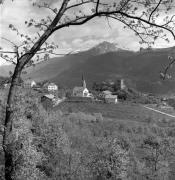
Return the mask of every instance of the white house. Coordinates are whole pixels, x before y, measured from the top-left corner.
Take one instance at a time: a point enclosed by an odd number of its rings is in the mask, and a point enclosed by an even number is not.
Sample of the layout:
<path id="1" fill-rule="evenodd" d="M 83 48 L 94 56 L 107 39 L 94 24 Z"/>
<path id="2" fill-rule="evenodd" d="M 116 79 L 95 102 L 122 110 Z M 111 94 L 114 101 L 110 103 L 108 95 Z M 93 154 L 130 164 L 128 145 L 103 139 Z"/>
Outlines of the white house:
<path id="1" fill-rule="evenodd" d="M 58 86 L 54 83 L 50 83 L 49 85 L 48 83 L 48 91 L 57 91 L 58 90 Z"/>

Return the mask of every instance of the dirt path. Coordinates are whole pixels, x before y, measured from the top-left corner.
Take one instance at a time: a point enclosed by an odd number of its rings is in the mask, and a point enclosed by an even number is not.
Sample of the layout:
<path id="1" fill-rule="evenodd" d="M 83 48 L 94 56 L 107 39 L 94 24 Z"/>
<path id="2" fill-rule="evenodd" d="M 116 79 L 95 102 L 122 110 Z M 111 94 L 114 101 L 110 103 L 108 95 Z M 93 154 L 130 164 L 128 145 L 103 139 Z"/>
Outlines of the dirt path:
<path id="1" fill-rule="evenodd" d="M 145 106 L 142 106 L 145 108 L 153 111 L 167 116 L 175 118 L 175 115 L 172 115 L 158 110 Z"/>

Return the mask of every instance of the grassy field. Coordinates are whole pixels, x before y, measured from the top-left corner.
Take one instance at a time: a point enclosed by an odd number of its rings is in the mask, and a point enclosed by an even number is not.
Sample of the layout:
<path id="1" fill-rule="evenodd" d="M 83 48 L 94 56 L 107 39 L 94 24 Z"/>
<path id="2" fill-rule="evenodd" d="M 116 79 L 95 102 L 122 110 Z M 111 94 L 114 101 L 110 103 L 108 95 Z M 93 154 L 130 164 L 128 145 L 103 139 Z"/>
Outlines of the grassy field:
<path id="1" fill-rule="evenodd" d="M 150 157 L 144 151 L 143 143 L 148 142 L 150 136 L 154 138 L 151 142 L 155 143 L 160 140 L 163 144 L 163 138 L 174 139 L 175 135 L 175 119 L 147 109 L 142 104 L 124 103 L 112 104 L 88 102 L 64 102 L 53 108 L 48 111 L 41 107 L 39 101 L 34 101 L 38 99 L 38 94 L 26 92 L 22 98 L 22 103 L 21 108 L 17 110 L 21 113 L 21 117 L 31 114 L 31 116 L 28 120 L 32 125 L 32 131 L 29 131 L 36 141 L 35 147 L 40 147 L 41 152 L 46 153 L 44 157 L 47 157 L 48 162 L 43 161 L 42 164 L 46 168 L 46 172 L 50 172 L 49 177 L 54 177 L 52 179 L 60 179 L 55 177 L 63 171 L 63 176 L 65 168 L 69 168 L 70 157 L 76 157 L 72 161 L 72 167 L 89 169 L 88 163 L 89 164 L 95 163 L 93 167 L 100 167 L 93 160 L 95 157 L 101 163 L 104 159 L 104 161 L 101 167 L 105 168 L 107 165 L 111 165 L 111 158 L 111 153 L 115 144 L 110 144 L 116 139 L 121 140 L 121 145 L 120 143 L 115 147 L 117 148 L 119 144 L 122 147 L 130 147 L 131 154 L 129 155 L 131 159 L 131 165 L 127 170 L 132 172 L 132 168 L 136 168 L 132 159 L 133 158 L 143 164 L 147 162 L 144 158 Z M 168 156 L 174 161 L 169 167 L 172 172 L 174 172 L 175 162 L 174 156 Z M 0 149 L 0 168 L 3 167 L 4 160 L 2 151 Z M 80 161 L 77 158 L 77 151 L 79 153 L 82 167 L 78 164 L 73 164 L 74 160 Z M 169 173 L 171 177 L 168 179 L 158 179 L 161 180 L 171 180 L 175 179 L 174 174 Z M 133 173 L 127 172 L 133 175 L 137 175 L 137 179 L 141 179 L 139 173 L 135 172 Z M 149 152 L 152 154 L 152 144 L 148 144 L 150 148 Z M 159 154 L 161 164 L 164 156 Z M 63 150 L 70 153 L 68 155 L 62 154 Z M 152 170 L 152 166 L 148 166 L 146 170 Z M 164 147 L 161 143 L 161 147 L 160 152 Z M 55 142 L 55 138 L 58 143 L 58 146 Z M 160 168 L 166 170 L 164 166 Z M 92 161 L 88 162 L 91 157 Z M 63 168 L 61 164 L 65 164 Z M 104 172 L 103 168 L 100 172 Z M 2 169 L 1 172 L 5 172 Z M 153 180 L 158 180 L 154 178 Z"/>
<path id="2" fill-rule="evenodd" d="M 77 103 L 71 102 L 63 102 L 58 106 L 54 108 L 55 111 L 59 109 L 60 110 L 61 110 L 64 112 L 76 112 L 95 113 L 100 113 L 104 116 L 102 117 L 113 119 L 127 121 L 135 121 L 144 123 L 145 121 L 146 123 L 149 122 L 151 120 L 155 122 L 158 122 L 166 119 L 168 121 L 174 120 L 174 118 L 169 117 L 165 115 L 160 114 L 149 110 L 145 108 L 141 105 L 139 104 L 123 103 L 113 104 L 93 103 L 85 103 L 81 102 Z"/>

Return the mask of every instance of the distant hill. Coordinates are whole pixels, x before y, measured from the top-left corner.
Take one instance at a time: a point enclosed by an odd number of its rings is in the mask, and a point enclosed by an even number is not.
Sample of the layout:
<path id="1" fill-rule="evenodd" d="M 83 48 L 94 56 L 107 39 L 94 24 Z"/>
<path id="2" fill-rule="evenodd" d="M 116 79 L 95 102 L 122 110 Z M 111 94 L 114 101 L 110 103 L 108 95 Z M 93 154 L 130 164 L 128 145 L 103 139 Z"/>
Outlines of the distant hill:
<path id="1" fill-rule="evenodd" d="M 83 63 L 78 63 L 73 66 L 69 69 L 65 71 L 57 76 L 55 76 L 52 80 L 58 83 L 63 83 L 66 85 L 74 86 L 76 84 L 81 84 L 81 74 L 83 73 L 87 81 L 89 86 L 91 86 L 93 82 L 97 81 L 97 82 L 110 79 L 114 80 L 118 78 L 122 78 L 126 79 L 127 83 L 138 90 L 144 92 L 157 93 L 155 94 L 166 93 L 170 93 L 175 92 L 175 79 L 165 80 L 166 81 L 161 80 L 159 76 L 160 72 L 164 69 L 168 62 L 167 58 L 170 52 L 163 52 L 156 51 L 136 53 L 125 51 L 127 52 L 112 52 L 101 55 L 90 57 L 86 59 Z M 171 70 L 172 77 L 175 77 L 174 66 Z"/>
<path id="2" fill-rule="evenodd" d="M 37 81 L 45 80 L 49 80 L 54 82 L 60 84 L 71 87 L 81 84 L 81 78 L 82 74 L 84 75 L 88 86 L 91 87 L 94 82 L 98 82 L 106 80 L 114 80 L 114 81 L 118 78 L 124 78 L 129 86 L 131 86 L 142 92 L 161 94 L 170 94 L 175 92 L 175 66 L 171 67 L 170 71 L 172 78 L 164 81 L 160 79 L 159 75 L 160 73 L 168 63 L 168 55 L 175 55 L 175 47 L 168 48 L 162 49 L 143 49 L 139 52 L 134 52 L 130 51 L 120 48 L 115 44 L 104 42 L 84 52 L 81 52 L 63 57 L 54 58 L 48 61 L 43 62 L 38 64 L 34 67 L 27 68 L 27 75 L 22 76 L 25 78 L 31 77 Z"/>
<path id="3" fill-rule="evenodd" d="M 13 65 L 3 65 L 5 66 L 0 66 L 0 76 L 4 76 L 5 77 L 9 76 L 9 71 L 13 71 L 14 67 Z"/>

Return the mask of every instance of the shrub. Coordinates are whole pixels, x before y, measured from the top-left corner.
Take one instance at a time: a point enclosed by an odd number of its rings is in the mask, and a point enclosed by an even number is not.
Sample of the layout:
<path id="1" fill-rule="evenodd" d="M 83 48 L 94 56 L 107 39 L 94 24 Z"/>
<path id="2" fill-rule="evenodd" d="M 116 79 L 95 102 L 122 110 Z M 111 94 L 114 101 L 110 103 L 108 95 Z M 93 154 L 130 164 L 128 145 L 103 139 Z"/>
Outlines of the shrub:
<path id="1" fill-rule="evenodd" d="M 86 114 L 82 112 L 77 112 L 79 113 L 71 113 L 69 116 L 70 119 L 76 121 L 81 122 L 81 121 L 96 122 L 96 117 L 90 114 Z"/>
<path id="2" fill-rule="evenodd" d="M 95 117 L 97 122 L 99 122 L 103 121 L 103 117 L 101 113 L 93 113 L 93 114 Z"/>
<path id="3" fill-rule="evenodd" d="M 13 131 L 14 131 L 14 135 L 15 141 L 14 140 L 15 150 L 17 150 L 13 152 L 16 158 L 16 163 L 15 161 L 16 166 L 15 176 L 17 180 L 21 180 L 25 179 L 27 180 L 40 179 L 45 179 L 45 175 L 37 168 L 38 164 L 40 164 L 41 163 L 43 158 L 44 158 L 44 154 L 41 152 L 37 151 L 37 149 L 35 145 L 33 143 L 33 139 L 34 139 L 33 135 L 30 130 L 30 122 L 26 120 L 21 119 L 14 125 L 15 127 Z"/>
<path id="4" fill-rule="evenodd" d="M 127 171 L 129 163 L 130 158 L 129 157 L 129 145 L 126 140 L 122 138 L 122 139 L 118 137 L 119 138 L 109 139 L 98 142 L 97 147 L 98 150 L 95 155 L 94 153 L 92 164 L 90 165 L 92 169 L 93 174 L 95 179 L 126 179 L 127 175 Z"/>

